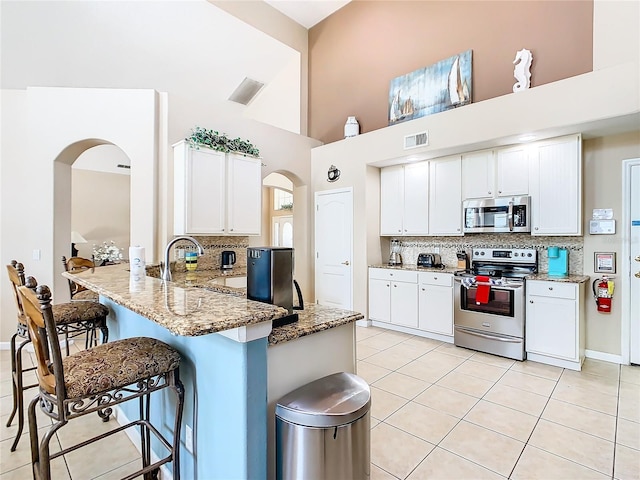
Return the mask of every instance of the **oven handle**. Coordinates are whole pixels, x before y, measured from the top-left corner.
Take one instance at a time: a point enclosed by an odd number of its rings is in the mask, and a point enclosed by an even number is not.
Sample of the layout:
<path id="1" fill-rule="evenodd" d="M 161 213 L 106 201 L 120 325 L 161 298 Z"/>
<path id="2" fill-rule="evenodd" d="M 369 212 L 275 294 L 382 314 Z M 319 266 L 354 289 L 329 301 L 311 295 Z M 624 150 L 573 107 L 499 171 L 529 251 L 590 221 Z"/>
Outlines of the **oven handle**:
<path id="1" fill-rule="evenodd" d="M 495 340 L 508 343 L 521 343 L 523 339 L 513 339 L 486 334 L 481 333 L 464 328 L 465 327 L 455 326 L 455 329 L 461 332 L 471 335 L 492 340 Z"/>
<path id="2" fill-rule="evenodd" d="M 493 289 L 499 290 L 514 291 L 518 290 L 524 287 L 524 284 L 516 285 L 495 285 L 488 283 L 480 282 L 466 288 L 477 288 L 477 285 L 489 285 Z M 462 282 L 461 279 L 454 276 L 454 281 L 458 283 L 462 286 Z"/>

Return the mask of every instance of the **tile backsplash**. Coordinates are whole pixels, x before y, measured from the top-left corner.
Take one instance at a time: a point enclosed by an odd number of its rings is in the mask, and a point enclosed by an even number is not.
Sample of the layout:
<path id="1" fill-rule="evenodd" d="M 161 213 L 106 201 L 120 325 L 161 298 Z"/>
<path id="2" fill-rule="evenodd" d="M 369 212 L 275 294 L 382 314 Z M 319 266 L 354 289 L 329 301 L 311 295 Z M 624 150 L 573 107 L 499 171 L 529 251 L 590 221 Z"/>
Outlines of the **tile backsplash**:
<path id="1" fill-rule="evenodd" d="M 221 255 L 222 251 L 229 250 L 234 251 L 236 255 L 236 261 L 235 268 L 246 268 L 247 262 L 246 251 L 249 245 L 248 237 L 244 236 L 233 237 L 229 236 L 194 236 L 201 244 L 204 248 L 205 252 L 204 256 L 198 258 L 198 270 L 213 270 L 221 268 Z M 186 271 L 184 255 L 179 255 L 177 251 L 181 249 L 188 250 L 193 250 L 196 248 L 190 242 L 183 241 L 176 243 L 176 271 Z"/>
<path id="2" fill-rule="evenodd" d="M 584 258 L 583 245 L 583 237 L 556 237 L 534 236 L 523 233 L 514 233 L 510 234 L 472 234 L 459 237 L 400 237 L 401 252 L 404 265 L 416 264 L 419 253 L 436 253 L 433 248 L 438 248 L 443 262 L 445 266 L 457 266 L 456 251 L 465 250 L 470 257 L 472 248 L 532 248 L 538 250 L 538 270 L 543 273 L 548 271 L 547 247 L 556 246 L 568 249 L 569 253 L 569 274 L 583 274 L 583 262 Z M 388 258 L 390 238 L 381 242 L 384 261 Z"/>

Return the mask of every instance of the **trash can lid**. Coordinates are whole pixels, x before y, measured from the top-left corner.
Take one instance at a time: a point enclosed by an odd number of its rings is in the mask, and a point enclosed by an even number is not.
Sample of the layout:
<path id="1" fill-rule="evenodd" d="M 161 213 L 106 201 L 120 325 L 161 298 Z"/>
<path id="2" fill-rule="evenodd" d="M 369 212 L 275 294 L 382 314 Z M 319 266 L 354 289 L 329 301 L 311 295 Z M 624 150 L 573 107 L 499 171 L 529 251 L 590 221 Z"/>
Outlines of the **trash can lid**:
<path id="1" fill-rule="evenodd" d="M 354 374 L 342 372 L 324 377 L 307 384 L 289 393 L 280 399 L 276 406 L 276 417 L 291 423 L 311 427 L 331 427 L 345 425 L 354 421 L 363 416 L 370 408 L 371 398 L 369 385 L 361 378 Z"/>

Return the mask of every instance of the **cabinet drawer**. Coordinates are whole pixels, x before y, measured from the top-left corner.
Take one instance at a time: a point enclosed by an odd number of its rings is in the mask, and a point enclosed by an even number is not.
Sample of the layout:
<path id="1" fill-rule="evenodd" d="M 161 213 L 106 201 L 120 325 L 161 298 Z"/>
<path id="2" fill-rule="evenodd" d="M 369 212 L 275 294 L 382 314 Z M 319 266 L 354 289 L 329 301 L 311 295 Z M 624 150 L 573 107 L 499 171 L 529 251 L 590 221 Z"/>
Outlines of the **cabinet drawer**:
<path id="1" fill-rule="evenodd" d="M 440 286 L 451 286 L 453 283 L 453 275 L 449 274 L 433 272 L 419 272 L 419 282 L 420 284 Z"/>
<path id="2" fill-rule="evenodd" d="M 412 283 L 417 283 L 418 272 L 410 271 L 404 271 L 391 269 L 371 268 L 369 271 L 369 275 L 371 279 L 391 280 Z"/>
<path id="3" fill-rule="evenodd" d="M 526 286 L 528 295 L 535 295 L 548 297 L 561 298 L 575 300 L 577 295 L 577 284 L 559 282 L 537 281 L 529 281 Z"/>

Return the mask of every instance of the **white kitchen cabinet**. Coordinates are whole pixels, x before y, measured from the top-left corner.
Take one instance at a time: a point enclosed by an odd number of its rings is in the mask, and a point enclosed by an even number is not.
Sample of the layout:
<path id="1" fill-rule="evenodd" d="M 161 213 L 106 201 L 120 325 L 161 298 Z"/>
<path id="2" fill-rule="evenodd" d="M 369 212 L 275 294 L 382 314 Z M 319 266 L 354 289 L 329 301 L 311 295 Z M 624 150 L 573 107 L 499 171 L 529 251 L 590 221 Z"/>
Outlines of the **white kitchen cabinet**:
<path id="1" fill-rule="evenodd" d="M 428 162 L 418 162 L 418 163 L 382 168 L 380 172 L 380 190 L 381 194 L 380 209 L 380 229 L 381 235 L 391 236 L 414 235 L 428 235 L 429 216 L 428 205 L 429 199 L 428 186 L 429 167 Z"/>
<path id="2" fill-rule="evenodd" d="M 584 291 L 584 284 L 534 280 L 526 282 L 526 332 L 525 339 L 527 358 L 530 360 L 580 371 L 584 358 L 585 342 L 585 316 L 583 311 Z"/>
<path id="3" fill-rule="evenodd" d="M 581 136 L 576 134 L 566 137 L 538 143 L 533 153 L 531 177 L 532 217 L 532 235 L 582 235 L 582 181 Z"/>
<path id="4" fill-rule="evenodd" d="M 379 269 L 371 268 L 369 272 L 369 319 L 407 327 L 417 328 L 418 324 L 418 289 L 417 272 L 386 269 Z"/>
<path id="5" fill-rule="evenodd" d="M 419 272 L 419 305 L 418 328 L 421 330 L 441 335 L 452 336 L 453 332 L 454 299 L 453 280 L 453 275 L 445 273 L 423 272 Z"/>
<path id="6" fill-rule="evenodd" d="M 462 156 L 462 169 L 463 199 L 482 198 L 489 198 L 527 195 L 529 191 L 529 146 L 517 146 L 487 151 L 473 152 Z"/>
<path id="7" fill-rule="evenodd" d="M 489 150 L 487 151 L 473 152 L 468 154 L 462 155 L 462 195 L 463 199 L 479 198 L 493 198 L 495 194 L 495 175 L 493 151 Z"/>
<path id="8" fill-rule="evenodd" d="M 257 159 L 215 151 L 206 147 L 192 148 L 187 142 L 183 141 L 174 145 L 174 234 L 211 235 L 259 235 L 261 226 L 261 161 Z"/>
<path id="9" fill-rule="evenodd" d="M 496 183 L 497 189 L 496 196 L 500 197 L 509 196 L 520 196 L 529 194 L 529 152 L 530 148 L 526 146 L 519 146 L 515 147 L 495 150 L 496 172 Z"/>
<path id="10" fill-rule="evenodd" d="M 462 235 L 462 211 L 461 207 L 462 195 L 461 172 L 461 156 L 457 156 L 435 160 L 429 162 L 430 171 L 429 176 L 429 222 L 428 226 L 430 235 L 445 235 L 449 236 Z"/>

